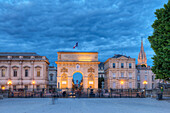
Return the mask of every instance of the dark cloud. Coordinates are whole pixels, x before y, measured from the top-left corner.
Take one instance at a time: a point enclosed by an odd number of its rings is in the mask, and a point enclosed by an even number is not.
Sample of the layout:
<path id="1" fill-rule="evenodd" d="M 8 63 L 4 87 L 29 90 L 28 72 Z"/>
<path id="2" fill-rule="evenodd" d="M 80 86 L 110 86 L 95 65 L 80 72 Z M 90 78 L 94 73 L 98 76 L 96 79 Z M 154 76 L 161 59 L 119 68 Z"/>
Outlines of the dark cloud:
<path id="1" fill-rule="evenodd" d="M 38 54 L 47 56 L 52 64 L 57 60 L 57 51 L 61 51 L 64 50 L 69 51 L 73 51 L 72 47 L 73 47 L 76 42 L 80 42 L 79 43 L 78 51 L 99 51 L 99 60 L 104 61 L 115 54 L 119 53 L 123 53 L 127 55 L 137 59 L 138 54 L 140 50 L 140 38 L 144 36 L 144 46 L 147 56 L 149 65 L 152 65 L 152 61 L 151 58 L 154 53 L 149 44 L 147 37 L 152 34 L 153 29 L 150 27 L 155 19 L 154 13 L 156 9 L 163 7 L 163 4 L 168 2 L 168 0 L 161 1 L 159 0 L 103 0 L 45 0 L 0 0 L 0 51 L 4 52 L 6 51 L 10 52 L 14 51 L 21 52 L 37 52 Z"/>

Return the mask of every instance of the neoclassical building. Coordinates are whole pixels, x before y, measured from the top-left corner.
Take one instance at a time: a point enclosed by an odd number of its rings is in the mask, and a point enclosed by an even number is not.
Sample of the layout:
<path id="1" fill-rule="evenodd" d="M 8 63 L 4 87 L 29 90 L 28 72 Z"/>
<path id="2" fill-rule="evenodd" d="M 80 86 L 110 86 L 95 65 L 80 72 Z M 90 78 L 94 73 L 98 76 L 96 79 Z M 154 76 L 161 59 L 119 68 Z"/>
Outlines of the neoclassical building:
<path id="1" fill-rule="evenodd" d="M 21 88 L 30 89 L 35 88 L 37 89 L 42 88 L 46 88 L 48 83 L 48 67 L 49 63 L 48 59 L 44 56 L 39 56 L 39 55 L 35 53 L 13 52 L 0 52 L 0 88 L 3 89 L 9 89 L 9 87 L 13 90 L 15 90 Z"/>
<path id="2" fill-rule="evenodd" d="M 84 89 L 89 88 L 98 88 L 98 64 L 100 63 L 98 60 L 98 52 L 57 52 L 58 54 L 58 60 L 56 61 L 57 67 L 57 82 L 58 88 L 64 89 L 67 88 L 73 88 L 73 79 L 74 75 L 79 74 L 83 75 L 82 76 L 81 84 L 83 84 L 83 87 Z"/>
<path id="3" fill-rule="evenodd" d="M 136 88 L 136 80 L 135 71 L 136 69 L 135 58 L 132 58 L 128 56 L 117 54 L 115 55 L 111 58 L 107 59 L 104 63 L 105 77 L 105 88 L 108 89 L 110 88 L 115 89 L 123 89 Z"/>

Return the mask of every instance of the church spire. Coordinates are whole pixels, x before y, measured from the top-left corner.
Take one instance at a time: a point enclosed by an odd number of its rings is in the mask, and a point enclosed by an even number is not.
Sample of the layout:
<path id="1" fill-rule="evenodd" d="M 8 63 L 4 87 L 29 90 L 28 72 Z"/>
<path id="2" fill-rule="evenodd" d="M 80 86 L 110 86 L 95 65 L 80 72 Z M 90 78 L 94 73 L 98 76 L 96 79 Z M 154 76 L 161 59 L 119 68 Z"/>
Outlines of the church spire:
<path id="1" fill-rule="evenodd" d="M 138 56 L 138 65 L 143 65 L 143 64 L 147 66 L 147 60 L 146 55 L 144 51 L 143 42 L 143 38 L 141 36 L 141 47 L 140 52 Z"/>

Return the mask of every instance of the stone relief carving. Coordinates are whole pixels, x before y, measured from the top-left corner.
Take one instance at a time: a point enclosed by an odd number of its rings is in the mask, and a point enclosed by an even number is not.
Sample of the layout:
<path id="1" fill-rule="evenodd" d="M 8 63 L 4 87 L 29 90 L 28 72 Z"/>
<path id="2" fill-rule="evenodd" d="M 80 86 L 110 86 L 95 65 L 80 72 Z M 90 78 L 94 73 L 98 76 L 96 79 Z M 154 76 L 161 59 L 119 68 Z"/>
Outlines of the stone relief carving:
<path id="1" fill-rule="evenodd" d="M 88 72 L 93 73 L 96 71 L 91 67 L 88 69 Z"/>
<path id="2" fill-rule="evenodd" d="M 63 73 L 68 72 L 68 69 L 64 67 L 61 69 L 61 72 L 65 72 Z"/>

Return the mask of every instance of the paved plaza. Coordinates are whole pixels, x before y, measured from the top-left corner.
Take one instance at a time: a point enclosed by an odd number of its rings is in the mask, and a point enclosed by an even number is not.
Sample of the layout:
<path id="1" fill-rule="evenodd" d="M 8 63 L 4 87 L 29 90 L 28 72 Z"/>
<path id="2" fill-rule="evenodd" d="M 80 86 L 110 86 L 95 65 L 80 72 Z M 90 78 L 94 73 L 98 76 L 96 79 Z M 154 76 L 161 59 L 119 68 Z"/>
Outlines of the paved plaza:
<path id="1" fill-rule="evenodd" d="M 98 99 L 85 98 L 77 99 L 79 98 L 74 99 L 68 98 L 70 99 L 55 99 L 55 104 L 52 104 L 52 99 L 50 98 L 12 98 L 10 99 L 6 99 L 0 100 L 0 109 L 1 113 L 169 113 L 170 109 L 170 102 L 168 101 L 159 101 L 155 99 L 147 98 L 116 98 Z"/>

